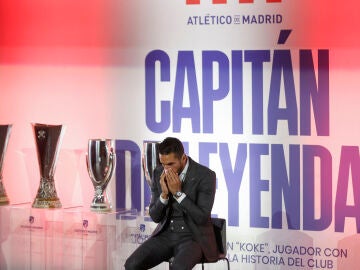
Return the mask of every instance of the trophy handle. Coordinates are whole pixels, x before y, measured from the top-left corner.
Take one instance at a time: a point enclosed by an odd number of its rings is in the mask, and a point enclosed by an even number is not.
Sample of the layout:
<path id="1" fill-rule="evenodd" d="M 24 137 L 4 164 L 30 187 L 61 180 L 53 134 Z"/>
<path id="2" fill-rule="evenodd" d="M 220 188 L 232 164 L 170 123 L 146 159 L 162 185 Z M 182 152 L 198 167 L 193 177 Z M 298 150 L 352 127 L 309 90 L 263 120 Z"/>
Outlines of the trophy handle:
<path id="1" fill-rule="evenodd" d="M 92 172 L 89 168 L 90 168 L 89 165 L 88 154 L 86 154 L 86 160 L 87 170 L 92 181 L 94 181 L 96 184 L 95 178 Z"/>
<path id="2" fill-rule="evenodd" d="M 112 149 L 111 147 L 109 157 L 110 161 L 109 170 L 108 170 L 106 175 L 106 179 L 107 179 L 111 180 L 109 179 L 111 178 L 115 167 L 116 161 L 116 155 L 114 153 L 113 147 Z"/>

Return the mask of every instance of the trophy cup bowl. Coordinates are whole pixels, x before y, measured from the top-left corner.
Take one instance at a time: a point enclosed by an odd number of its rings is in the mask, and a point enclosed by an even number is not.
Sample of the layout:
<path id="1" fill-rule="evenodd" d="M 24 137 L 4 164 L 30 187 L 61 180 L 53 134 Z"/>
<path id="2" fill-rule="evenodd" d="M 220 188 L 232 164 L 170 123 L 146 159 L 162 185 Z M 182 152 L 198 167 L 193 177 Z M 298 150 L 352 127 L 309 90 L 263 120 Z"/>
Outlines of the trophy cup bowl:
<path id="1" fill-rule="evenodd" d="M 50 125 L 35 123 L 32 124 L 34 133 L 34 137 L 36 144 L 37 156 L 39 165 L 40 173 L 40 182 L 37 194 L 32 205 L 33 208 L 61 208 L 62 205 L 57 195 L 54 178 L 54 174 L 59 151 L 61 143 L 64 126 L 62 125 Z"/>
<path id="2" fill-rule="evenodd" d="M 143 168 L 145 176 L 145 179 L 149 187 L 151 188 L 152 182 L 153 173 L 156 167 L 160 165 L 159 154 L 158 148 L 159 142 L 144 142 L 143 147 Z"/>
<path id="3" fill-rule="evenodd" d="M 144 173 L 146 182 L 149 188 L 145 190 L 144 188 L 144 191 L 145 199 L 146 201 L 149 197 L 151 200 L 151 189 L 152 183 L 153 173 L 156 167 L 160 165 L 159 154 L 158 148 L 159 142 L 152 141 L 148 141 L 143 143 L 143 155 L 142 160 Z M 145 213 L 147 216 L 149 212 L 149 208 L 147 205 L 145 208 Z M 145 201 L 145 202 L 146 204 L 149 202 Z"/>
<path id="4" fill-rule="evenodd" d="M 116 163 L 116 157 L 113 145 L 113 140 L 107 139 L 90 139 L 88 142 L 88 151 L 86 161 L 88 172 L 94 188 L 94 197 L 90 207 L 91 211 L 100 212 L 110 212 L 112 207 L 107 196 L 106 192 L 106 188 L 108 184 L 111 179 L 115 169 Z"/>
<path id="5" fill-rule="evenodd" d="M 12 125 L 0 125 L 0 206 L 3 205 L 7 205 L 10 203 L 4 187 L 2 179 L 3 179 L 3 175 L 2 172 L 4 159 L 10 135 L 12 127 Z"/>

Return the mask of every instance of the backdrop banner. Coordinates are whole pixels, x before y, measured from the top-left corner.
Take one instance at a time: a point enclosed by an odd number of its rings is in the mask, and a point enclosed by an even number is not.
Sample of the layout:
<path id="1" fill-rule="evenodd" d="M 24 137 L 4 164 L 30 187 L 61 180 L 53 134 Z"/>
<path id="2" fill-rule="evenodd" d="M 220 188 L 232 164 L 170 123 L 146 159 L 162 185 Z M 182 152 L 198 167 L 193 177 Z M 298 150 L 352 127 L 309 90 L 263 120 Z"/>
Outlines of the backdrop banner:
<path id="1" fill-rule="evenodd" d="M 349 128 L 348 116 L 339 103 L 351 89 L 336 82 L 339 72 L 348 72 L 355 67 L 340 70 L 338 61 L 344 56 L 343 46 L 350 46 L 337 41 L 334 35 L 345 36 L 346 32 L 337 32 L 338 27 L 345 31 L 350 28 L 340 23 L 356 23 L 344 18 L 331 22 L 325 13 L 341 14 L 322 2 L 255 1 L 247 4 L 234 1 L 213 1 L 188 1 L 177 5 L 177 12 L 170 12 L 171 8 L 157 16 L 147 11 L 138 18 L 144 40 L 141 49 L 143 57 L 143 74 L 144 114 L 142 120 L 146 127 L 144 140 L 161 139 L 169 135 L 178 137 L 184 141 L 188 155 L 217 172 L 217 191 L 213 214 L 228 219 L 228 258 L 235 269 L 355 269 L 358 234 L 360 230 L 359 179 L 359 149 L 351 134 L 340 129 Z M 123 158 L 127 150 L 131 156 L 131 162 L 126 163 L 124 158 L 117 159 L 131 167 L 130 180 L 122 171 L 117 175 L 118 193 L 128 189 L 123 186 L 131 185 L 131 206 L 141 211 L 149 204 L 149 193 L 141 174 L 141 141 L 126 140 L 117 141 L 117 151 Z M 125 195 L 118 198 L 118 207 L 125 206 Z M 337 117 L 341 113 L 344 123 Z"/>

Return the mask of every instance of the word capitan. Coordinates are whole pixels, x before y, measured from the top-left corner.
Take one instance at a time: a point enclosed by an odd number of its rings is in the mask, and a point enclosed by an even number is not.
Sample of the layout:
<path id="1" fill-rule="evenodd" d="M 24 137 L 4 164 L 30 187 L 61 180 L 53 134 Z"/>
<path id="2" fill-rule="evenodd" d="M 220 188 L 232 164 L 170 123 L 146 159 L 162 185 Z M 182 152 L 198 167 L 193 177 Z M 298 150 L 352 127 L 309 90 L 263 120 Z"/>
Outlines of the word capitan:
<path id="1" fill-rule="evenodd" d="M 177 59 L 173 59 L 169 54 L 162 50 L 153 50 L 146 55 L 145 63 L 146 126 L 153 132 L 160 133 L 168 131 L 172 127 L 172 131 L 176 133 L 182 132 L 182 120 L 186 119 L 190 121 L 192 133 L 214 134 L 214 107 L 230 96 L 232 101 L 231 111 L 226 115 L 231 123 L 232 134 L 244 134 L 245 119 L 251 119 L 251 133 L 257 135 L 277 135 L 279 122 L 285 122 L 288 126 L 288 135 L 312 136 L 311 121 L 313 115 L 317 136 L 328 136 L 330 128 L 329 107 L 329 50 L 318 50 L 317 70 L 316 70 L 312 50 L 300 50 L 296 53 L 299 66 L 294 66 L 293 57 L 291 50 L 232 50 L 230 56 L 224 52 L 216 50 L 201 52 L 200 68 L 196 68 L 196 59 L 194 51 L 178 51 Z M 251 100 L 245 100 L 245 81 L 251 82 Z M 169 99 L 161 97 L 161 93 L 166 93 L 173 96 Z M 189 105 L 184 105 L 184 96 L 189 96 Z M 271 70 L 270 76 L 265 76 L 265 69 Z M 284 96 L 285 104 L 281 105 L 281 96 Z M 299 76 L 299 85 L 295 81 L 295 76 Z M 245 106 L 251 102 L 251 109 Z M 268 99 L 264 95 L 269 90 Z M 175 74 L 174 80 L 170 74 Z M 266 84 L 270 86 L 265 89 Z"/>

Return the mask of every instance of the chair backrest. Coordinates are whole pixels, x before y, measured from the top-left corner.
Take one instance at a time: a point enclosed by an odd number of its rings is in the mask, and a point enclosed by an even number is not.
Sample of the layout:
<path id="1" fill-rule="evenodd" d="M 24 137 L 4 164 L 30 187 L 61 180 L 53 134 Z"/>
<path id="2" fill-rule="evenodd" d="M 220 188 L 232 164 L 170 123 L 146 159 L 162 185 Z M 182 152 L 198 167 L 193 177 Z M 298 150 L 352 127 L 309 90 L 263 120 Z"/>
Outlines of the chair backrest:
<path id="1" fill-rule="evenodd" d="M 227 245 L 226 238 L 226 220 L 222 218 L 218 218 L 212 217 L 211 219 L 213 226 L 215 234 L 218 250 L 221 257 L 225 257 L 226 255 L 227 250 L 226 245 Z"/>

